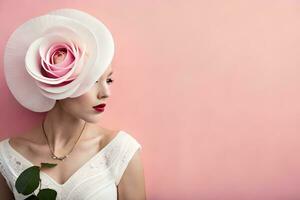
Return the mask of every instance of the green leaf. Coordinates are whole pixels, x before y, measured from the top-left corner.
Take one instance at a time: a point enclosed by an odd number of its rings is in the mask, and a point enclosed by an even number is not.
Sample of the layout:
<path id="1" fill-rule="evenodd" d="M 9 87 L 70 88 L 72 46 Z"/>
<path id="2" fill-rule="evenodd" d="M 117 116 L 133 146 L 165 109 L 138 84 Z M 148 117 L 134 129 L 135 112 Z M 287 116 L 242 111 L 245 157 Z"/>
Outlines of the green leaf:
<path id="1" fill-rule="evenodd" d="M 54 190 L 47 188 L 40 190 L 37 196 L 38 196 L 39 199 L 44 200 L 55 200 L 57 195 L 57 192 Z"/>
<path id="2" fill-rule="evenodd" d="M 36 195 L 32 195 L 28 197 L 24 200 L 39 200 L 39 199 Z"/>
<path id="3" fill-rule="evenodd" d="M 56 166 L 58 164 L 54 163 L 41 163 L 41 168 L 46 167 L 47 168 L 51 168 Z"/>
<path id="4" fill-rule="evenodd" d="M 33 166 L 24 170 L 17 179 L 15 185 L 16 188 L 18 192 L 24 195 L 28 195 L 34 192 L 37 187 L 39 186 L 40 174 L 40 167 L 38 166 Z"/>

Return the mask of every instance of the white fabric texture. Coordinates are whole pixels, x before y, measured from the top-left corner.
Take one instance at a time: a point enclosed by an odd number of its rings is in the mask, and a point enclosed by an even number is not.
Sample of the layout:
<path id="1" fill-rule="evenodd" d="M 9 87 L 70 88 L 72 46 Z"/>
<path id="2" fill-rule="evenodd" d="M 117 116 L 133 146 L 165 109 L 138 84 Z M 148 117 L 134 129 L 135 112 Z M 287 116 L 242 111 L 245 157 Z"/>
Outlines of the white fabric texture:
<path id="1" fill-rule="evenodd" d="M 60 8 L 30 19 L 23 23 L 11 34 L 6 44 L 4 51 L 4 76 L 8 87 L 15 99 L 24 107 L 34 112 L 46 112 L 52 109 L 55 105 L 56 100 L 68 98 L 73 98 L 78 97 L 87 92 L 103 74 L 111 63 L 115 52 L 115 46 L 113 37 L 107 26 L 101 21 L 95 17 L 83 11 L 70 8 Z M 65 59 L 61 62 L 55 63 L 52 58 L 60 50 L 64 50 L 69 55 L 69 59 Z"/>
<path id="2" fill-rule="evenodd" d="M 117 186 L 119 183 L 124 172 L 133 156 L 137 150 L 142 148 L 141 144 L 132 136 L 128 133 L 122 130 L 121 130 L 111 141 L 81 167 L 63 184 L 58 183 L 48 175 L 42 171 L 40 172 L 41 184 L 41 189 L 46 188 L 56 189 L 57 193 L 57 200 L 117 200 Z M 16 200 L 22 200 L 28 197 L 17 192 L 16 188 L 14 187 L 17 177 L 27 168 L 34 165 L 12 147 L 9 142 L 9 138 L 8 138 L 0 142 L 0 172 L 5 179 Z M 39 186 L 34 193 L 37 194 L 39 190 Z"/>

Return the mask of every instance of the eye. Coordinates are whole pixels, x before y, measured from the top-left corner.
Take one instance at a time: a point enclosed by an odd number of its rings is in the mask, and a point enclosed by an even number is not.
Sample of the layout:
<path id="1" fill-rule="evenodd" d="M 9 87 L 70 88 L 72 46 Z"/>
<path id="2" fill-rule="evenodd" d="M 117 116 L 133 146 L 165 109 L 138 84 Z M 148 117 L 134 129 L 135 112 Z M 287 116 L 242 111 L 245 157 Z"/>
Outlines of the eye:
<path id="1" fill-rule="evenodd" d="M 113 83 L 115 81 L 113 79 L 109 78 L 107 82 L 109 83 Z"/>
<path id="2" fill-rule="evenodd" d="M 115 81 L 113 79 L 109 78 L 110 79 L 106 79 L 108 80 L 107 83 L 113 83 Z M 100 82 L 98 81 L 94 82 L 96 83 Z"/>

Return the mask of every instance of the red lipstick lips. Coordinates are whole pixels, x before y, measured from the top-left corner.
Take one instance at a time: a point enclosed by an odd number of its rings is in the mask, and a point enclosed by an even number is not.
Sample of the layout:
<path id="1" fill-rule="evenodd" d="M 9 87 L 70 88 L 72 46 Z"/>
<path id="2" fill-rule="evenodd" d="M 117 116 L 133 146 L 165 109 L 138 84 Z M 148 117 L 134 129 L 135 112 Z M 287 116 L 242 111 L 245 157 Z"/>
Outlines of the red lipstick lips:
<path id="1" fill-rule="evenodd" d="M 100 104 L 98 105 L 93 107 L 96 111 L 101 112 L 105 111 L 104 110 L 104 106 L 105 108 L 106 104 Z"/>

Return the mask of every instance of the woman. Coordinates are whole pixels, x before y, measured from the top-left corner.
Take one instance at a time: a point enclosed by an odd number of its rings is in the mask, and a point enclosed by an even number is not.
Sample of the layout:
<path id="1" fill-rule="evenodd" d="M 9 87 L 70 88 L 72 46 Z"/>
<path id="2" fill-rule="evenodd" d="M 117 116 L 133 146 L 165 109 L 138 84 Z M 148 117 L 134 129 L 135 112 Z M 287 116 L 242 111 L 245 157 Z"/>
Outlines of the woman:
<path id="1" fill-rule="evenodd" d="M 57 163 L 54 168 L 42 168 L 40 174 L 42 188 L 54 189 L 57 193 L 57 199 L 67 200 L 86 199 L 97 199 L 142 200 L 146 199 L 143 169 L 140 150 L 141 146 L 135 138 L 123 130 L 111 130 L 97 125 L 104 110 L 110 94 L 110 85 L 113 81 L 111 76 L 113 72 L 111 64 L 114 52 L 114 43 L 110 32 L 102 22 L 88 14 L 74 9 L 60 9 L 27 21 L 14 32 L 7 43 L 4 59 L 5 76 L 9 89 L 21 105 L 34 112 L 46 112 L 43 122 L 22 135 L 5 139 L 0 142 L 0 199 L 23 199 L 28 196 L 16 192 L 15 183 L 18 176 L 26 169 L 34 165 L 39 166 L 43 163 Z M 25 66 L 21 65 L 25 61 Z"/>

